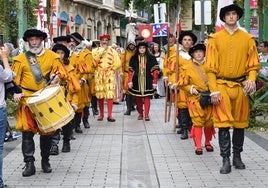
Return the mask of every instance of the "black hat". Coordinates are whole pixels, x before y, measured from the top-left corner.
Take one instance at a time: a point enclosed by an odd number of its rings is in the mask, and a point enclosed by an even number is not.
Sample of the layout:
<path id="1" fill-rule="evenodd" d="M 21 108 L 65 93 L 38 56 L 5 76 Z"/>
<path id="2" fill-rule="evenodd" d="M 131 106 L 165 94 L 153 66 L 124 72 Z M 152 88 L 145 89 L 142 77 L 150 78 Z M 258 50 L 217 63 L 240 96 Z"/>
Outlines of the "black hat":
<path id="1" fill-rule="evenodd" d="M 206 49 L 206 46 L 204 44 L 198 43 L 200 44 L 197 44 L 189 49 L 189 55 L 192 56 L 193 56 L 193 53 L 198 50 L 203 50 L 205 53 Z"/>
<path id="2" fill-rule="evenodd" d="M 242 8 L 241 9 L 238 5 L 234 4 L 232 4 L 227 6 L 226 6 L 220 9 L 220 15 L 219 15 L 221 20 L 224 22 L 225 22 L 224 19 L 226 13 L 230 11 L 236 11 L 239 17 L 239 19 L 243 16 L 243 12 L 244 12 Z"/>
<path id="3" fill-rule="evenodd" d="M 145 46 L 147 48 L 148 47 L 148 43 L 146 42 L 142 42 L 138 43 L 136 47 L 139 48 L 141 46 Z"/>
<path id="4" fill-rule="evenodd" d="M 70 51 L 65 45 L 61 44 L 55 44 L 52 49 L 52 51 L 57 52 L 55 51 L 60 50 L 64 51 L 65 55 L 63 56 L 68 57 L 69 57 L 70 53 Z"/>
<path id="5" fill-rule="evenodd" d="M 140 41 L 144 40 L 144 37 L 140 36 L 137 36 L 135 39 L 136 42 L 137 40 Z"/>
<path id="6" fill-rule="evenodd" d="M 34 29 L 29 29 L 25 31 L 24 34 L 23 39 L 24 41 L 28 41 L 28 38 L 33 37 L 41 37 L 43 40 L 47 38 L 47 34 L 44 32 L 40 30 Z"/>
<path id="7" fill-rule="evenodd" d="M 195 34 L 194 34 L 190 31 L 183 31 L 179 36 L 179 40 L 178 38 L 179 44 L 182 44 L 182 41 L 185 36 L 190 36 L 192 38 L 193 42 L 194 45 L 197 41 L 197 38 Z"/>
<path id="8" fill-rule="evenodd" d="M 69 35 L 69 36 L 75 40 L 76 42 L 76 43 L 80 44 L 83 39 L 84 41 L 84 38 L 77 32 L 75 32 Z"/>
<path id="9" fill-rule="evenodd" d="M 55 43 L 63 41 L 70 42 L 70 36 L 61 36 L 53 38 L 53 42 Z"/>

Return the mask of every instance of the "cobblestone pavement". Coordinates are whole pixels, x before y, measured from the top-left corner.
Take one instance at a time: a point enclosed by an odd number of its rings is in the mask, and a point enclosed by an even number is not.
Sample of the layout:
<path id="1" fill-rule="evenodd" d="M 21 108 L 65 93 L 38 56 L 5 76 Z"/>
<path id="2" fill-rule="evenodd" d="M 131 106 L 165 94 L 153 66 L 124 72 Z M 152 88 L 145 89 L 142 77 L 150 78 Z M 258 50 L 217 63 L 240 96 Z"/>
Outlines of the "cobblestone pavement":
<path id="1" fill-rule="evenodd" d="M 212 141 L 215 151 L 211 153 L 204 151 L 203 155 L 199 156 L 195 155 L 194 150 L 193 139 L 181 140 L 177 134 L 173 133 L 173 122 L 164 123 L 164 99 L 152 99 L 150 113 L 151 121 L 137 121 L 137 111 L 132 112 L 131 116 L 123 116 L 125 106 L 123 102 L 118 105 L 114 105 L 114 117 L 117 121 L 113 123 L 105 121 L 99 122 L 91 115 L 89 119 L 91 125 L 91 129 L 83 129 L 83 134 L 76 134 L 76 140 L 71 141 L 71 153 L 60 153 L 59 155 L 50 157 L 50 161 L 53 169 L 52 173 L 48 174 L 43 173 L 41 169 L 41 162 L 39 144 L 39 136 L 35 135 L 36 147 L 35 157 L 36 161 L 35 163 L 37 170 L 36 174 L 30 177 L 22 177 L 22 169 L 24 166 L 21 148 L 20 139 L 17 140 L 17 145 L 8 145 L 11 143 L 5 143 L 5 154 L 3 170 L 5 184 L 12 188 L 23 188 L 27 187 L 42 188 L 46 187 L 53 188 L 63 187 L 68 188 L 92 187 L 101 188 L 146 188 L 199 187 L 241 187 L 245 188 L 254 187 L 268 187 L 268 163 L 267 140 L 260 138 L 258 142 L 250 133 L 245 139 L 244 150 L 242 154 L 242 158 L 246 165 L 246 170 L 237 170 L 233 168 L 231 173 L 226 175 L 219 174 L 219 170 L 221 163 L 217 138 Z M 63 146 L 61 140 L 59 149 Z"/>

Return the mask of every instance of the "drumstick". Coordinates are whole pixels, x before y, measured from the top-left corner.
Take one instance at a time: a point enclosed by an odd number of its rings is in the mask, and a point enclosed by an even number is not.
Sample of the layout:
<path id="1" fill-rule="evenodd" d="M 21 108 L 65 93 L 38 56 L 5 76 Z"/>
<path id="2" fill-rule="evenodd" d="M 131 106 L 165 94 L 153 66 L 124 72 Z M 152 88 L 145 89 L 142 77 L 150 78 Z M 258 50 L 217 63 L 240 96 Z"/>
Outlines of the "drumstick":
<path id="1" fill-rule="evenodd" d="M 40 95 L 31 95 L 27 96 L 22 96 L 22 98 L 34 97 L 38 97 Z"/>

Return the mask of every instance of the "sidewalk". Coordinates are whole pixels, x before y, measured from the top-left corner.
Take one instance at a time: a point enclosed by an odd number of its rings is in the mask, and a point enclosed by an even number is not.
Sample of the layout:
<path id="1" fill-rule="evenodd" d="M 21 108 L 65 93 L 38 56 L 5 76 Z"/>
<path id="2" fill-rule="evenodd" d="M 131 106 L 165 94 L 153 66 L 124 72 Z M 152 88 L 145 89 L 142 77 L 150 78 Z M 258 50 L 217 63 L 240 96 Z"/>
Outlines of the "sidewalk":
<path id="1" fill-rule="evenodd" d="M 57 156 L 51 156 L 50 160 L 53 170 L 51 174 L 44 174 L 41 169 L 41 162 L 39 144 L 39 136 L 35 136 L 36 144 L 35 158 L 36 174 L 30 177 L 22 177 L 22 169 L 24 166 L 20 142 L 4 159 L 3 171 L 5 184 L 13 188 L 23 188 L 27 187 L 42 188 L 56 188 L 60 187 L 69 188 L 91 187 L 102 188 L 166 188 L 177 187 L 181 188 L 194 187 L 198 188 L 203 187 L 254 187 L 261 188 L 268 187 L 268 152 L 263 148 L 247 137 L 245 138 L 244 151 L 242 154 L 242 158 L 246 165 L 246 170 L 237 170 L 233 168 L 231 174 L 223 175 L 219 173 L 222 158 L 219 155 L 219 150 L 217 138 L 213 139 L 213 144 L 215 151 L 211 153 L 204 151 L 203 155 L 199 156 L 195 155 L 194 150 L 193 139 L 181 140 L 179 135 L 173 133 L 173 115 L 171 123 L 164 123 L 164 99 L 152 99 L 150 115 L 151 121 L 148 122 L 136 120 L 138 115 L 136 111 L 129 116 L 124 116 L 125 106 L 123 102 L 118 105 L 114 105 L 114 117 L 117 121 L 113 123 L 107 122 L 105 117 L 103 122 L 98 122 L 96 117 L 90 116 L 89 121 L 90 119 L 91 129 L 83 129 L 84 133 L 75 135 L 76 139 L 71 142 L 71 153 L 61 153 Z M 60 141 L 60 150 L 62 146 L 62 141 Z"/>

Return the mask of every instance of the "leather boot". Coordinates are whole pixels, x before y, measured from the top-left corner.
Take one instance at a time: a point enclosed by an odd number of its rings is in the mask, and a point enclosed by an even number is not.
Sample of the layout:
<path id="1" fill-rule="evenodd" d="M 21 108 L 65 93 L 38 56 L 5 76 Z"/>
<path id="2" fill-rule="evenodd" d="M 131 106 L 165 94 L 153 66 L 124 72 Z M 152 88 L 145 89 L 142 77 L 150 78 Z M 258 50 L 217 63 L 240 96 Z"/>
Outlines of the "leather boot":
<path id="1" fill-rule="evenodd" d="M 84 128 L 90 128 L 90 125 L 88 121 L 89 115 L 89 108 L 87 105 L 85 108 L 84 106 L 83 113 L 83 122 Z"/>
<path id="2" fill-rule="evenodd" d="M 97 103 L 97 99 L 96 96 L 92 96 L 91 101 L 91 105 L 93 113 L 93 115 L 99 115 L 98 107 Z"/>
<path id="3" fill-rule="evenodd" d="M 41 161 L 41 166 L 43 170 L 44 173 L 51 173 L 52 171 L 52 169 L 49 162 L 49 154 L 50 156 L 49 152 L 51 147 L 51 136 L 49 135 L 40 135 L 40 147 L 42 160 Z"/>
<path id="4" fill-rule="evenodd" d="M 41 166 L 44 173 L 51 173 L 52 171 L 51 165 L 50 164 L 48 160 L 42 160 L 41 162 Z"/>
<path id="5" fill-rule="evenodd" d="M 126 94 L 126 103 L 127 109 L 125 113 L 123 114 L 126 115 L 131 115 L 131 113 L 132 103 L 130 94 Z"/>
<path id="6" fill-rule="evenodd" d="M 30 162 L 26 162 L 24 171 L 22 173 L 23 178 L 24 177 L 28 177 L 34 175 L 36 171 L 36 169 L 34 165 L 34 162 L 32 161 L 28 161 Z"/>
<path id="7" fill-rule="evenodd" d="M 188 108 L 178 108 L 179 122 L 180 120 L 179 124 L 180 123 L 182 127 L 181 139 L 188 139 L 188 134 L 190 123 L 190 118 L 188 110 Z"/>
<path id="8" fill-rule="evenodd" d="M 63 143 L 62 152 L 70 152 L 71 148 L 70 145 L 70 141 L 64 141 Z"/>
<path id="9" fill-rule="evenodd" d="M 220 170 L 220 173 L 223 174 L 227 174 L 231 172 L 230 156 L 230 152 L 231 144 L 229 128 L 219 128 L 218 136 L 219 138 L 220 154 L 223 158 L 223 164 Z"/>
<path id="10" fill-rule="evenodd" d="M 62 152 L 70 152 L 70 142 L 72 131 L 72 127 L 71 123 L 68 123 L 68 124 L 63 127 L 62 126 L 63 134 L 63 143 Z"/>
<path id="11" fill-rule="evenodd" d="M 223 157 L 223 164 L 220 170 L 220 173 L 223 174 L 227 174 L 231 172 L 231 168 L 230 159 L 229 157 Z"/>
<path id="12" fill-rule="evenodd" d="M 232 144 L 233 142 L 233 166 L 237 169 L 244 169 L 246 168 L 244 163 L 242 161 L 240 152 L 241 153 L 243 151 L 244 135 L 244 129 L 240 129 L 234 128 L 233 133 Z"/>
<path id="13" fill-rule="evenodd" d="M 77 133 L 81 133 L 79 134 L 83 133 L 83 132 L 80 126 L 82 113 L 78 112 L 75 113 L 74 121 L 75 131 Z"/>
<path id="14" fill-rule="evenodd" d="M 24 171 L 22 172 L 22 176 L 25 177 L 27 177 L 35 174 L 36 170 L 34 164 L 35 159 L 33 155 L 34 155 L 35 150 L 35 146 L 33 138 L 34 134 L 35 133 L 29 132 L 22 132 L 22 151 L 24 159 L 25 164 L 26 163 Z"/>
<path id="15" fill-rule="evenodd" d="M 51 136 L 52 145 L 50 151 L 50 155 L 58 155 L 59 153 L 58 144 L 60 140 L 60 129 L 59 129 L 55 131 Z"/>

